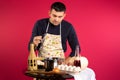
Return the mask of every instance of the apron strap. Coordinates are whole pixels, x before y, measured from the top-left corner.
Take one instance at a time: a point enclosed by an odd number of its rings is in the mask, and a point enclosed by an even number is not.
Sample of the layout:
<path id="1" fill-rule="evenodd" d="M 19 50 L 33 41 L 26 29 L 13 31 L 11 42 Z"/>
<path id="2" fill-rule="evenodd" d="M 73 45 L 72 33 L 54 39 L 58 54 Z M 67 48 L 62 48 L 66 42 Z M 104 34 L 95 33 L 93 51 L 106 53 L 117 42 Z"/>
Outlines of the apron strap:
<path id="1" fill-rule="evenodd" d="M 61 22 L 60 24 L 60 37 L 61 35 Z"/>
<path id="2" fill-rule="evenodd" d="M 48 31 L 49 25 L 49 21 L 47 25 L 46 34 Z"/>

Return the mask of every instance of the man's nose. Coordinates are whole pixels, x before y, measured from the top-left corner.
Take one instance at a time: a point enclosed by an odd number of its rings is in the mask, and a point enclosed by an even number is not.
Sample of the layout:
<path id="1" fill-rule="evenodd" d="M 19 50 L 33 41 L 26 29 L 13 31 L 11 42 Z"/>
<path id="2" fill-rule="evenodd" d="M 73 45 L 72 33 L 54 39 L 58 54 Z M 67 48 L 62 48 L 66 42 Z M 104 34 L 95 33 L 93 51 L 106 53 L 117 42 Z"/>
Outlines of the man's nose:
<path id="1" fill-rule="evenodd" d="M 59 18 L 57 17 L 56 16 L 55 21 L 59 21 Z"/>

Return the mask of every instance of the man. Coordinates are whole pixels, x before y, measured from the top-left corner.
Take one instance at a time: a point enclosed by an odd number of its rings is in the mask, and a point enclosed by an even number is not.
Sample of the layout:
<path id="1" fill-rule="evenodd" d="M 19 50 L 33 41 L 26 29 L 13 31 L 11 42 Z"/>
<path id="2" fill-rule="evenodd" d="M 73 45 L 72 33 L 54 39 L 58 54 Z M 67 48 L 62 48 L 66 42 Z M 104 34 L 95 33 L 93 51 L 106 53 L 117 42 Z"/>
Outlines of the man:
<path id="1" fill-rule="evenodd" d="M 71 49 L 71 53 L 70 53 L 69 57 L 66 58 L 65 61 L 66 64 L 73 64 L 75 53 L 76 52 L 80 53 L 79 52 L 81 51 L 77 37 L 74 29 L 72 25 L 68 22 L 64 20 L 63 20 L 66 15 L 66 8 L 64 4 L 60 2 L 56 2 L 51 5 L 51 8 L 49 12 L 49 18 L 42 19 L 37 21 L 33 29 L 31 38 L 29 43 L 29 47 L 30 47 L 30 43 L 34 43 L 36 47 L 34 48 L 39 51 L 39 56 L 47 58 L 50 57 L 52 57 L 65 58 L 64 53 L 65 51 L 66 53 L 67 47 L 67 40 L 69 44 Z M 95 78 L 95 74 L 93 70 L 89 68 L 87 68 L 83 70 L 80 73 L 76 74 L 70 74 L 73 75 L 75 80 L 96 80 Z M 75 51 L 76 49 L 77 46 L 77 51 Z"/>
<path id="2" fill-rule="evenodd" d="M 67 22 L 68 21 L 63 20 L 66 15 L 66 7 L 63 3 L 59 2 L 56 2 L 51 5 L 51 8 L 49 12 L 49 18 L 42 19 L 37 21 L 33 29 L 31 38 L 29 44 L 32 43 L 34 43 L 36 47 L 35 49 L 39 50 L 39 56 L 46 57 L 44 58 L 49 57 L 51 57 L 65 58 L 65 59 L 65 62 L 66 64 L 70 64 L 74 63 L 72 61 L 74 60 L 72 60 L 75 55 L 76 46 L 79 46 L 79 43 L 74 29 L 71 23 Z M 64 55 L 64 51 L 65 53 L 67 49 L 67 40 L 69 44 L 71 49 L 71 53 L 70 53 L 69 57 L 67 57 L 66 59 Z M 81 51 L 81 49 L 79 48 L 80 50 L 78 51 Z"/>

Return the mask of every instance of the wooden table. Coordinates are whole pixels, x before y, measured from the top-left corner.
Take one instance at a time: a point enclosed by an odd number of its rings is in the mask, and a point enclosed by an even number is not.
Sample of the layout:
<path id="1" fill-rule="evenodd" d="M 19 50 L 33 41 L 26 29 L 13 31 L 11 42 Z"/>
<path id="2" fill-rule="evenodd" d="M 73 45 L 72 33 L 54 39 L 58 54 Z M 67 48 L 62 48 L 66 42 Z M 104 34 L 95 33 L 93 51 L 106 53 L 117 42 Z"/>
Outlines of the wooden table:
<path id="1" fill-rule="evenodd" d="M 36 78 L 36 80 L 60 80 L 71 79 L 75 78 L 71 75 L 70 75 L 67 73 L 63 71 L 57 72 L 50 71 L 48 72 L 40 70 L 35 70 L 37 71 L 27 71 L 26 70 L 25 75 L 31 77 Z"/>

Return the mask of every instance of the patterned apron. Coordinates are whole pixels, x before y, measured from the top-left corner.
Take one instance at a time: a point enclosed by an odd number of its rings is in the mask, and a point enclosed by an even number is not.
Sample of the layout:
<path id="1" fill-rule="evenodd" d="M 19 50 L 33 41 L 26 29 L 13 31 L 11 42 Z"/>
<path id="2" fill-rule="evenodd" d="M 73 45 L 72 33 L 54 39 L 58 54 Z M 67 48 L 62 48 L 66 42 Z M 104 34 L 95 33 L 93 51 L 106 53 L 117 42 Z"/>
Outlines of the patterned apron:
<path id="1" fill-rule="evenodd" d="M 61 39 L 61 23 L 60 26 L 60 35 L 56 35 L 47 33 L 48 32 L 49 24 L 50 23 L 48 23 L 46 31 L 46 33 L 43 39 L 42 44 L 39 50 L 39 56 L 46 58 L 51 57 L 64 58 L 66 58 L 64 56 L 64 52 L 62 48 Z"/>

